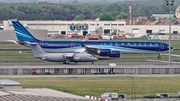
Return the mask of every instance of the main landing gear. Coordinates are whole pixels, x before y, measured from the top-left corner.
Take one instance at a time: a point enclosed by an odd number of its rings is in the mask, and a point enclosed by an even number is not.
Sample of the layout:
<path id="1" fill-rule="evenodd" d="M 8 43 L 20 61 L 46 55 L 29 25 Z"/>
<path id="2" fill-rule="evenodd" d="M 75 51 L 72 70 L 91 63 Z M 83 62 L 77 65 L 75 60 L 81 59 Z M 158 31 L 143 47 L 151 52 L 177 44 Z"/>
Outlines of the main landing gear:
<path id="1" fill-rule="evenodd" d="M 159 53 L 158 55 L 158 59 L 161 59 L 161 54 Z"/>
<path id="2" fill-rule="evenodd" d="M 70 61 L 66 59 L 66 60 L 63 61 L 63 64 L 69 64 L 70 62 Z"/>

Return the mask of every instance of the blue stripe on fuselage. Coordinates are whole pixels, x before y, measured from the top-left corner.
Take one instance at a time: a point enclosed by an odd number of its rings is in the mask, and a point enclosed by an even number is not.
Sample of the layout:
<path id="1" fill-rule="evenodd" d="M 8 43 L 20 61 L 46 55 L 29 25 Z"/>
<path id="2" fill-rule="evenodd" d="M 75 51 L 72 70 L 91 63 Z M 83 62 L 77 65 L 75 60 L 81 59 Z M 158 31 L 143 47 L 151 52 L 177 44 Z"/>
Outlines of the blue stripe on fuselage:
<path id="1" fill-rule="evenodd" d="M 82 48 L 81 46 L 82 44 L 88 47 L 102 49 L 110 49 L 114 50 L 127 51 L 127 50 L 135 52 L 140 51 L 147 52 L 145 51 L 150 52 L 161 52 L 166 51 L 170 48 L 168 48 L 169 45 L 165 43 L 159 42 L 132 42 L 116 41 L 103 41 L 105 40 L 99 41 L 101 40 L 96 41 L 92 40 L 94 41 L 42 41 L 38 42 L 43 49 L 56 50 L 73 50 L 77 49 Z"/>

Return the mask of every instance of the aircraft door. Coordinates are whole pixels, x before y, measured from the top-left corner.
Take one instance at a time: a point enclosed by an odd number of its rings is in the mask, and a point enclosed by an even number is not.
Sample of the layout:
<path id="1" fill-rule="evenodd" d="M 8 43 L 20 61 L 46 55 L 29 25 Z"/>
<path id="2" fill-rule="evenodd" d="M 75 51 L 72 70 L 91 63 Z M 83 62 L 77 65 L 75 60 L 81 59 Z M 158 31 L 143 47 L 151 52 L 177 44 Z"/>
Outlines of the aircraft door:
<path id="1" fill-rule="evenodd" d="M 72 47 L 76 46 L 75 45 L 72 41 L 71 46 Z"/>

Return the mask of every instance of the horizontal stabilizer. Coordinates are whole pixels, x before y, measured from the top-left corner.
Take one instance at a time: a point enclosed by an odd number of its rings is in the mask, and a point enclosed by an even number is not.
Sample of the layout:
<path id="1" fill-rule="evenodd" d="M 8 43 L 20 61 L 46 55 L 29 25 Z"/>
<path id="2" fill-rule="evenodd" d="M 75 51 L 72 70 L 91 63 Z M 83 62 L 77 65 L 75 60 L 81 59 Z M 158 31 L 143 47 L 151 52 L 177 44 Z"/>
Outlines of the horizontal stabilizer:
<path id="1" fill-rule="evenodd" d="M 38 43 L 29 43 L 31 49 L 34 55 L 34 57 L 38 58 L 42 58 L 42 55 L 46 53 L 39 45 Z"/>
<path id="2" fill-rule="evenodd" d="M 13 40 L 8 40 L 6 41 L 11 42 L 17 44 L 18 44 L 17 41 Z"/>
<path id="3" fill-rule="evenodd" d="M 28 43 L 31 45 L 39 45 L 36 43 Z"/>

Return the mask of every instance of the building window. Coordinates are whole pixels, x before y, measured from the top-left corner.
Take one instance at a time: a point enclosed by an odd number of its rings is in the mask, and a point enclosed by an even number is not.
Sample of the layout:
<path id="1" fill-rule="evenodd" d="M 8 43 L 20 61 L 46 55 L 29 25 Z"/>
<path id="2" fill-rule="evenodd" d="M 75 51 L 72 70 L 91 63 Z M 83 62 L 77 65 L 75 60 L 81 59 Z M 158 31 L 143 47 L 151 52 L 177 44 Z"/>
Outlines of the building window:
<path id="1" fill-rule="evenodd" d="M 61 34 L 65 35 L 66 33 L 66 31 L 61 31 Z"/>
<path id="2" fill-rule="evenodd" d="M 117 26 L 117 24 L 110 24 L 113 26 Z"/>
<path id="3" fill-rule="evenodd" d="M 104 29 L 104 35 L 109 35 L 110 33 L 110 29 Z"/>
<path id="4" fill-rule="evenodd" d="M 133 30 L 139 30 L 139 28 L 133 28 Z"/>
<path id="5" fill-rule="evenodd" d="M 178 31 L 173 31 L 173 34 L 178 34 Z"/>
<path id="6" fill-rule="evenodd" d="M 146 30 L 146 33 L 151 34 L 152 34 L 152 30 Z"/>
<path id="7" fill-rule="evenodd" d="M 104 24 L 104 26 L 110 26 L 110 24 Z"/>
<path id="8" fill-rule="evenodd" d="M 124 24 L 118 24 L 118 26 L 124 26 Z"/>
<path id="9" fill-rule="evenodd" d="M 62 26 L 66 26 L 68 24 L 52 24 L 55 25 Z"/>

